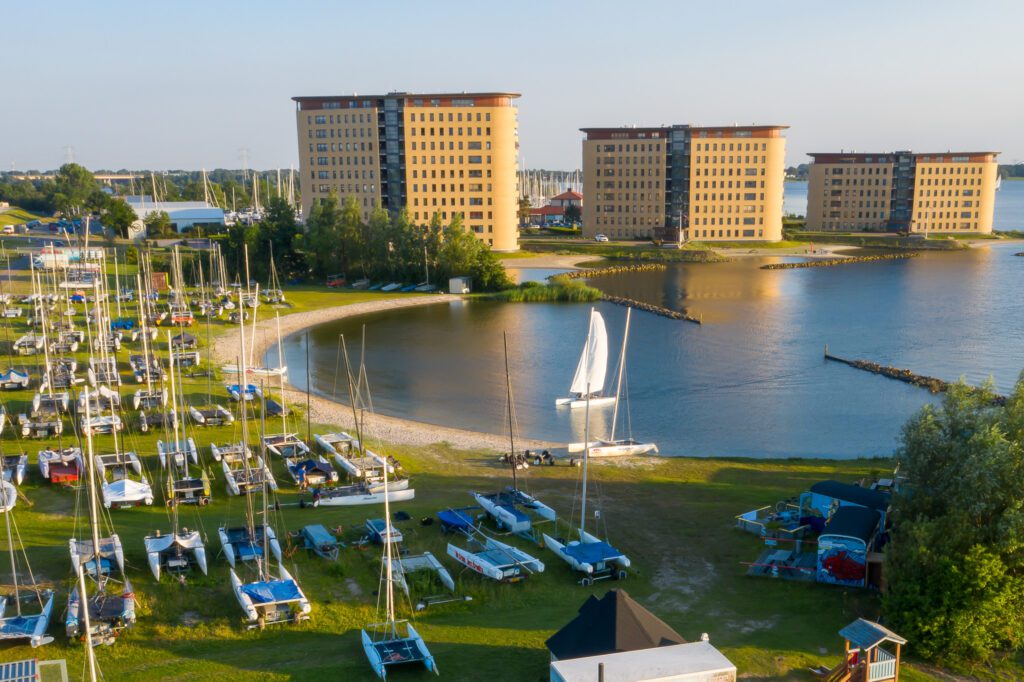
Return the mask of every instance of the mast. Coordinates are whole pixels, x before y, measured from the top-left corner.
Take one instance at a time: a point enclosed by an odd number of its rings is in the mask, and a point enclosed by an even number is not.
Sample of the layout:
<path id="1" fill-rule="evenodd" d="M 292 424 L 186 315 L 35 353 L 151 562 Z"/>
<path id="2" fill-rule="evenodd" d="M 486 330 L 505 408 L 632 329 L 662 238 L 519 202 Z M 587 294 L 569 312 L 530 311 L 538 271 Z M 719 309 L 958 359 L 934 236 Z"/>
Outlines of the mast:
<path id="1" fill-rule="evenodd" d="M 387 622 L 391 629 L 391 637 L 397 637 L 397 629 L 395 621 L 392 564 L 392 531 L 388 487 L 388 467 L 386 463 L 383 469 L 384 512 L 385 522 L 385 543 L 386 598 Z"/>
<path id="2" fill-rule="evenodd" d="M 92 635 L 89 611 L 89 607 L 86 598 L 86 586 L 83 567 L 80 563 L 77 568 L 77 574 L 79 586 L 81 610 L 84 616 L 86 638 L 87 660 L 89 671 L 89 676 L 90 682 L 97 682 L 97 671 L 92 639 Z M 95 563 L 99 564 L 98 557 Z"/>
<path id="3" fill-rule="evenodd" d="M 587 475 L 590 445 L 589 440 L 589 417 L 591 397 L 591 391 L 589 366 L 590 362 L 590 342 L 593 331 L 593 317 L 595 309 L 592 307 L 584 353 L 584 368 L 587 372 L 585 413 L 584 432 L 584 455 L 583 462 L 581 502 L 580 535 L 581 542 L 585 531 L 587 490 Z"/>
<path id="4" fill-rule="evenodd" d="M 176 501 L 173 494 L 174 468 L 174 459 L 181 445 L 178 433 L 177 406 L 176 400 L 177 396 L 175 388 L 175 362 L 173 350 L 170 351 L 170 375 L 172 410 L 175 417 L 172 421 L 173 440 L 165 458 L 167 470 L 168 486 L 167 492 L 172 509 L 172 536 L 177 538 L 178 530 L 178 513 Z M 171 333 L 168 329 L 167 335 L 169 350 L 172 344 Z M 182 456 L 187 459 L 187 453 Z M 187 461 L 185 465 L 187 469 Z"/>
<path id="5" fill-rule="evenodd" d="M 627 306 L 627 311 L 625 328 L 621 353 L 619 363 L 619 368 L 617 381 L 615 402 L 610 440 L 614 442 L 616 429 L 620 398 L 620 394 L 622 386 L 627 347 L 628 338 L 630 326 L 631 308 Z"/>
<path id="6" fill-rule="evenodd" d="M 137 273 L 136 279 L 140 294 L 140 323 L 142 331 L 143 341 L 143 360 L 145 364 L 145 375 L 148 397 L 152 397 L 151 367 L 150 358 L 148 333 L 146 321 L 146 315 L 143 309 L 141 299 L 144 295 L 141 289 L 141 280 Z M 172 354 L 172 363 L 173 361 L 173 352 Z"/>
<path id="7" fill-rule="evenodd" d="M 9 549 L 15 600 L 17 615 L 21 617 L 20 594 L 17 573 L 16 558 L 14 548 L 14 542 L 11 527 L 11 516 L 13 513 L 13 506 L 5 514 L 5 518 Z M 11 501 L 5 498 L 7 493 L 4 489 L 5 505 Z"/>
<path id="8" fill-rule="evenodd" d="M 511 383 L 509 367 L 507 343 L 507 332 L 503 331 L 503 342 L 505 366 L 507 394 L 508 408 L 508 419 L 510 443 L 510 460 L 513 484 L 513 489 L 518 490 L 517 471 L 517 465 L 515 455 L 513 421 L 513 411 Z"/>
<path id="9" fill-rule="evenodd" d="M 96 571 L 96 578 L 98 584 L 102 581 L 101 562 L 97 505 L 95 483 L 93 472 L 94 467 L 93 454 L 93 445 L 92 428 L 85 429 L 86 433 L 87 457 L 85 461 L 85 466 L 89 490 L 89 505 L 93 551 L 93 560 Z M 87 399 L 85 403 L 86 418 L 87 424 L 91 419 L 91 401 Z M 87 596 L 83 591 L 82 603 L 88 611 Z"/>

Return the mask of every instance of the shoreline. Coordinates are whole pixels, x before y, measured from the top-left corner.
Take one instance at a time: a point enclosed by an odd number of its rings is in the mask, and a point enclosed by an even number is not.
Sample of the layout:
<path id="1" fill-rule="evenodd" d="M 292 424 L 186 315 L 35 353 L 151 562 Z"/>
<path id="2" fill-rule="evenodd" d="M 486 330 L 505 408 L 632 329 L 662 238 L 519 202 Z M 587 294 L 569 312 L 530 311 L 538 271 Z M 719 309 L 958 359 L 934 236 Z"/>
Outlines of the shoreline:
<path id="1" fill-rule="evenodd" d="M 484 450 L 496 453 L 507 452 L 508 436 L 442 426 L 374 413 L 366 415 L 366 427 L 375 439 L 388 443 L 413 446 L 427 446 L 444 443 L 460 450 Z M 465 300 L 458 296 L 447 294 L 429 295 L 404 295 L 400 297 L 342 305 L 279 316 L 281 342 L 312 327 L 334 321 L 377 312 Z M 353 429 L 354 425 L 350 406 L 309 392 L 310 422 Z M 276 317 L 258 320 L 251 356 L 260 361 L 277 342 Z M 235 362 L 231 354 L 238 351 L 238 343 L 228 331 L 213 339 L 210 348 L 210 363 L 217 367 Z M 307 393 L 295 387 L 286 377 L 283 399 L 293 406 L 306 406 Z M 517 439 L 517 445 L 526 449 L 548 449 L 564 447 L 564 444 L 527 439 Z M 264 302 L 259 308 L 268 307 Z"/>

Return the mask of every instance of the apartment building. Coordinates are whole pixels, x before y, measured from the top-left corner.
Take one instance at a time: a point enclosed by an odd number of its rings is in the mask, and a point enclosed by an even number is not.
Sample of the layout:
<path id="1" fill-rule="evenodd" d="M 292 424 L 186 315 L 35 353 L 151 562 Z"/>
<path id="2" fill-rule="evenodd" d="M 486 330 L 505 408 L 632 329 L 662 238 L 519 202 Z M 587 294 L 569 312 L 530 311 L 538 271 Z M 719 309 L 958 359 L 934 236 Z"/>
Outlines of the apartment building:
<path id="1" fill-rule="evenodd" d="M 679 238 L 703 241 L 776 241 L 781 239 L 785 149 L 784 126 L 739 126 L 705 127 L 677 125 L 653 128 L 585 128 L 583 146 L 584 195 L 589 197 L 583 208 L 584 235 L 590 237 L 600 233 L 612 239 L 655 238 L 673 240 Z"/>
<path id="2" fill-rule="evenodd" d="M 907 150 L 889 153 L 812 153 L 808 189 L 807 226 L 809 230 L 842 231 L 891 231 L 915 233 L 991 233 L 996 186 L 998 181 L 997 152 L 954 152 L 919 154 Z"/>
<path id="3" fill-rule="evenodd" d="M 366 219 L 378 202 L 392 213 L 406 208 L 415 224 L 428 224 L 436 213 L 446 225 L 459 213 L 467 230 L 496 250 L 507 251 L 518 249 L 517 193 L 518 123 L 513 100 L 520 96 L 515 93 L 453 93 L 431 94 L 391 93 L 375 96 L 294 97 L 302 184 L 302 214 L 307 217 L 312 204 L 334 193 L 343 201 L 354 196 Z"/>

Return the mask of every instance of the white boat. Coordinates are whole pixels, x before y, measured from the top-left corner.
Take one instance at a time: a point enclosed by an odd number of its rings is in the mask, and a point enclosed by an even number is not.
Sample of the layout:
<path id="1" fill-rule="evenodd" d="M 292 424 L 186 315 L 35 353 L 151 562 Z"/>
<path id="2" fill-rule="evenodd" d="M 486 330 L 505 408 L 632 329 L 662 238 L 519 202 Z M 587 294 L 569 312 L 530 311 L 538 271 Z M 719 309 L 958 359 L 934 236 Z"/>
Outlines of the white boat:
<path id="1" fill-rule="evenodd" d="M 143 474 L 140 460 L 135 452 L 115 453 L 95 455 L 94 462 L 98 476 L 102 482 L 102 495 L 103 503 L 106 508 L 126 508 L 144 504 L 148 506 L 153 504 L 154 497 L 152 488 Z"/>
<path id="2" fill-rule="evenodd" d="M 30 378 L 28 372 L 19 372 L 13 369 L 9 369 L 0 373 L 0 389 L 5 390 L 23 390 L 28 388 L 30 383 Z"/>
<path id="3" fill-rule="evenodd" d="M 233 401 L 240 402 L 244 398 L 245 401 L 251 401 L 263 397 L 262 389 L 254 384 L 246 384 L 244 387 L 238 383 L 231 385 L 226 385 L 225 388 Z"/>
<path id="4" fill-rule="evenodd" d="M 246 456 L 251 457 L 252 455 L 251 449 L 247 448 L 240 442 L 217 445 L 216 443 L 210 443 L 211 454 L 215 461 L 219 462 L 225 459 L 234 462 L 241 463 L 241 458 L 244 452 Z"/>
<path id="5" fill-rule="evenodd" d="M 297 434 L 291 433 L 282 433 L 280 434 L 270 434 L 263 436 L 263 443 L 271 452 L 280 457 L 287 459 L 301 458 L 309 455 L 311 451 L 309 447 Z"/>
<path id="6" fill-rule="evenodd" d="M 566 405 L 574 409 L 587 406 L 594 407 L 614 404 L 615 397 L 602 395 L 607 368 L 608 354 L 608 339 L 603 317 L 592 308 L 586 342 L 569 390 L 570 397 L 555 399 L 556 406 Z"/>
<path id="7" fill-rule="evenodd" d="M 43 351 L 45 344 L 45 335 L 30 332 L 17 339 L 14 343 L 13 348 L 16 353 L 20 355 L 32 355 L 37 354 Z"/>
<path id="8" fill-rule="evenodd" d="M 245 370 L 245 376 L 256 376 L 267 377 L 282 376 L 287 373 L 287 366 L 281 367 L 247 367 Z M 221 371 L 226 374 L 240 374 L 238 364 L 226 364 L 221 366 Z"/>
<path id="9" fill-rule="evenodd" d="M 482 532 L 467 512 L 472 508 L 461 509 L 448 509 L 437 513 L 445 532 L 458 532 L 466 537 L 468 545 L 464 547 L 449 542 L 447 549 L 447 554 L 464 566 L 486 577 L 499 582 L 519 582 L 535 572 L 539 573 L 545 571 L 543 562 L 513 546 L 499 541 Z"/>
<path id="10" fill-rule="evenodd" d="M 112 434 L 121 431 L 123 427 L 122 419 L 117 414 L 109 414 L 111 415 L 80 416 L 79 421 L 79 425 L 83 433 L 90 433 L 94 435 L 101 434 Z"/>
<path id="11" fill-rule="evenodd" d="M 589 442 L 589 456 L 602 458 L 613 457 L 634 456 L 658 452 L 657 444 L 650 442 L 641 442 L 629 437 L 622 439 L 615 439 L 624 382 L 631 314 L 631 308 L 627 308 L 625 328 L 623 339 L 623 343 L 618 365 L 618 376 L 615 395 L 615 402 L 610 435 L 608 439 L 600 439 Z M 574 453 L 583 452 L 587 447 L 587 443 L 580 442 L 568 444 L 568 453 Z M 627 419 L 627 423 L 631 425 L 631 420 Z"/>
<path id="12" fill-rule="evenodd" d="M 272 491 L 276 491 L 278 487 L 275 477 L 261 457 L 256 456 L 254 462 L 247 467 L 242 464 L 240 458 L 237 463 L 225 457 L 221 462 L 229 494 L 234 496 L 261 491 L 265 485 Z"/>
<path id="13" fill-rule="evenodd" d="M 6 596 L 0 596 L 0 641 L 8 641 L 27 639 L 33 648 L 50 643 L 54 639 L 46 634 L 49 625 L 53 607 L 54 593 L 52 589 L 40 589 L 31 570 L 27 554 L 18 534 L 13 528 L 12 516 L 14 512 L 8 509 L 4 517 L 10 561 L 10 574 L 13 594 Z M 16 559 L 16 544 L 23 556 L 31 584 L 27 584 L 19 579 L 18 563 Z M 11 485 L 4 481 L 4 486 Z"/>
<path id="14" fill-rule="evenodd" d="M 314 434 L 314 439 L 326 453 L 332 455 L 339 467 L 351 478 L 372 483 L 377 483 L 381 481 L 384 467 L 387 467 L 391 487 L 398 483 L 394 478 L 396 471 L 395 465 L 383 457 L 363 446 L 358 440 L 346 432 L 332 432 L 324 434 Z"/>
<path id="15" fill-rule="evenodd" d="M 324 457 L 320 456 L 306 458 L 300 457 L 286 458 L 286 466 L 296 485 L 303 487 L 320 487 L 333 485 L 338 482 L 338 474 Z"/>
<path id="16" fill-rule="evenodd" d="M 6 480 L 0 480 L 0 512 L 8 512 L 16 506 L 18 495 L 17 490 L 14 485 Z"/>
<path id="17" fill-rule="evenodd" d="M 42 479 L 57 483 L 77 481 L 83 470 L 84 463 L 82 457 L 81 449 L 77 447 L 68 447 L 60 451 L 49 449 L 44 449 L 38 453 L 38 466 Z"/>
<path id="18" fill-rule="evenodd" d="M 407 555 L 391 558 L 391 569 L 394 582 L 401 588 L 407 599 L 411 601 L 412 597 L 407 576 L 412 573 L 428 573 L 435 576 L 445 590 L 445 594 L 425 596 L 417 601 L 416 610 L 422 610 L 431 605 L 455 601 L 469 601 L 472 597 L 460 597 L 455 594 L 456 586 L 450 574 L 440 561 L 428 551 L 418 555 Z"/>
<path id="19" fill-rule="evenodd" d="M 266 544 L 275 559 L 280 563 L 282 556 L 281 547 L 274 531 L 268 524 L 254 525 L 251 529 L 245 526 L 231 527 L 226 526 L 218 528 L 218 535 L 222 549 L 229 564 L 234 568 L 238 562 L 259 561 L 266 561 L 264 554 L 264 544 Z"/>
<path id="20" fill-rule="evenodd" d="M 246 616 L 246 621 L 249 628 L 263 628 L 266 624 L 295 623 L 310 619 L 311 605 L 298 583 L 280 562 L 277 577 L 266 575 L 259 580 L 251 582 L 243 582 L 232 568 L 230 572 L 232 588 Z"/>
<path id="21" fill-rule="evenodd" d="M 4 481 L 10 482 L 19 487 L 24 481 L 27 475 L 28 463 L 28 455 L 23 453 L 22 454 L 5 456 L 1 459 L 3 470 L 2 477 Z"/>
<path id="22" fill-rule="evenodd" d="M 161 409 L 168 403 L 167 389 L 159 389 L 153 390 L 141 389 L 134 392 L 133 397 L 133 409 L 137 410 L 154 409 Z"/>
<path id="23" fill-rule="evenodd" d="M 385 519 L 368 519 L 364 525 L 368 533 L 369 538 L 377 544 L 384 544 L 385 541 L 398 545 L 404 541 L 404 537 L 400 530 L 394 526 Z"/>
<path id="24" fill-rule="evenodd" d="M 218 404 L 211 404 L 200 406 L 189 406 L 189 415 L 196 424 L 207 426 L 218 426 L 226 424 L 232 424 L 235 420 L 233 414 L 224 407 Z"/>
<path id="25" fill-rule="evenodd" d="M 162 468 L 167 468 L 168 464 L 168 456 L 172 459 L 174 465 L 178 467 L 183 467 L 187 465 L 187 461 L 198 465 L 199 461 L 198 456 L 198 449 L 193 438 L 189 437 L 173 441 L 158 440 L 157 445 L 158 457 Z"/>
<path id="26" fill-rule="evenodd" d="M 499 527 L 517 534 L 529 532 L 533 525 L 531 514 L 548 521 L 554 521 L 557 516 L 556 512 L 551 508 L 530 495 L 509 485 L 504 490 L 494 493 L 472 493 L 475 500 L 495 521 Z"/>
<path id="27" fill-rule="evenodd" d="M 326 488 L 312 489 L 312 507 L 327 506 L 352 506 L 384 503 L 385 502 L 405 502 L 415 498 L 415 490 L 407 487 L 409 480 L 405 479 L 405 488 L 393 489 L 389 485 L 386 494 L 383 485 L 369 485 L 362 483 Z"/>
<path id="28" fill-rule="evenodd" d="M 204 544 L 199 532 L 183 529 L 182 531 L 163 535 L 158 531 L 152 535 L 147 535 L 144 540 L 148 563 L 155 578 L 159 581 L 163 570 L 179 575 L 186 572 L 197 566 L 205 576 L 207 572 L 207 564 Z"/>
<path id="29" fill-rule="evenodd" d="M 626 577 L 630 562 L 626 555 L 606 541 L 586 532 L 587 510 L 588 470 L 590 447 L 590 411 L 588 398 L 584 419 L 584 449 L 580 503 L 579 526 L 577 530 L 577 539 L 567 541 L 543 533 L 543 541 L 546 546 L 575 570 L 584 574 L 579 583 L 585 586 L 592 585 L 595 580 L 610 578 L 620 580 Z M 600 319 L 600 315 L 592 308 L 591 315 L 591 327 L 581 363 L 585 366 L 590 362 L 589 352 L 592 347 L 592 337 L 596 330 L 595 319 Z M 584 388 L 583 396 L 591 396 L 589 379 Z M 603 332 L 603 321 L 599 327 Z"/>

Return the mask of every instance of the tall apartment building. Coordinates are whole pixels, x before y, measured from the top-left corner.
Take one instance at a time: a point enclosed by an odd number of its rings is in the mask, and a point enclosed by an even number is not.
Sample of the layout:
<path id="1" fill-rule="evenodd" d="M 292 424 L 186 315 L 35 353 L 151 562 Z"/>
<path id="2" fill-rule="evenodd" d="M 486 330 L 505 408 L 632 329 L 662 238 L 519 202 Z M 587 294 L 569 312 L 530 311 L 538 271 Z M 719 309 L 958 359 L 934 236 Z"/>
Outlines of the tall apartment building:
<path id="1" fill-rule="evenodd" d="M 809 230 L 890 231 L 920 233 L 991 232 L 996 185 L 998 177 L 997 152 L 956 152 L 917 154 L 907 151 L 888 153 L 814 153 L 809 171 L 807 225 Z"/>
<path id="2" fill-rule="evenodd" d="M 518 153 L 517 109 L 511 104 L 517 93 L 471 93 L 425 94 L 391 93 L 377 96 L 294 97 L 301 173 L 303 216 L 308 216 L 312 204 L 334 193 L 342 201 L 355 196 L 366 219 L 378 202 L 392 213 L 406 208 L 415 224 L 428 224 L 436 213 L 446 225 L 459 212 L 467 229 L 495 250 L 508 251 L 518 249 L 517 157 Z"/>
<path id="3" fill-rule="evenodd" d="M 657 238 L 674 239 L 681 229 L 685 239 L 704 241 L 737 240 L 774 241 L 781 239 L 785 150 L 784 126 L 695 127 L 686 125 L 651 128 L 584 128 L 583 150 L 584 191 L 583 230 L 585 237 L 603 233 L 612 239 Z"/>

